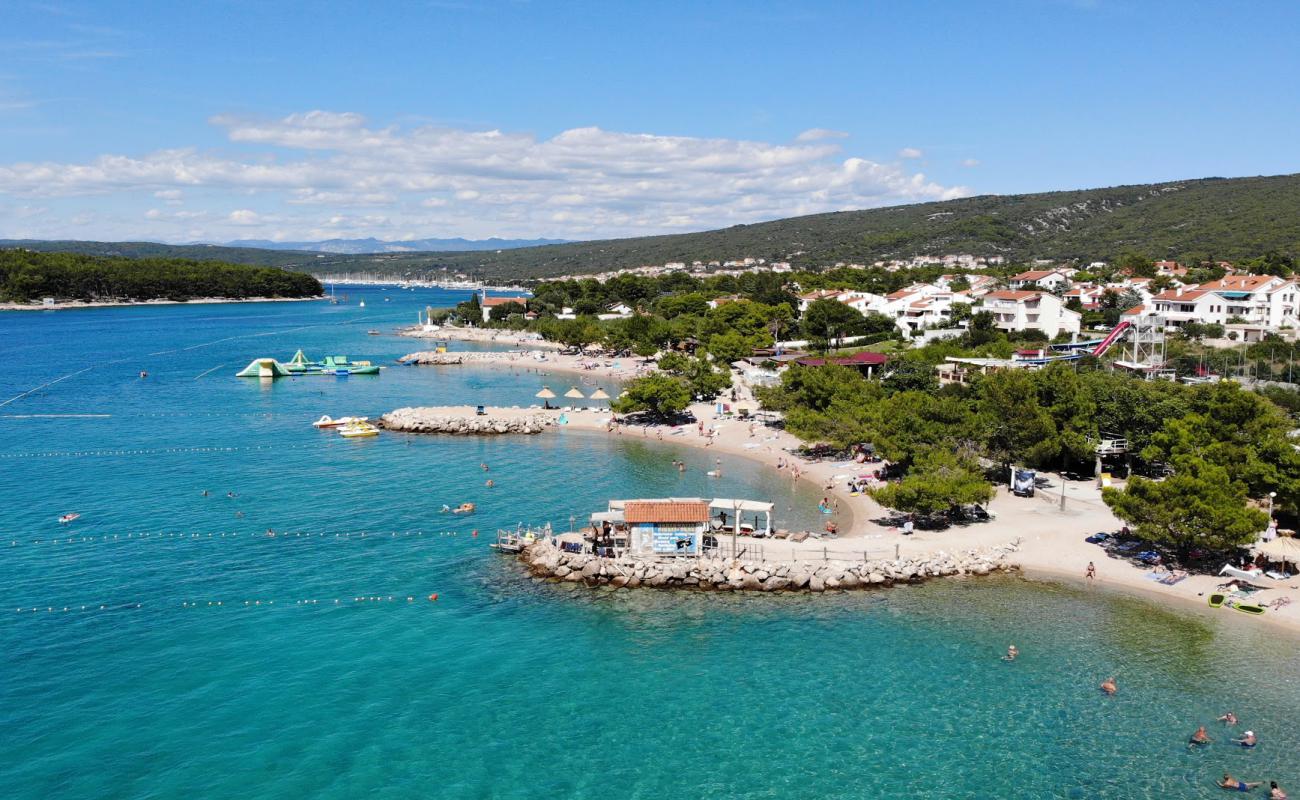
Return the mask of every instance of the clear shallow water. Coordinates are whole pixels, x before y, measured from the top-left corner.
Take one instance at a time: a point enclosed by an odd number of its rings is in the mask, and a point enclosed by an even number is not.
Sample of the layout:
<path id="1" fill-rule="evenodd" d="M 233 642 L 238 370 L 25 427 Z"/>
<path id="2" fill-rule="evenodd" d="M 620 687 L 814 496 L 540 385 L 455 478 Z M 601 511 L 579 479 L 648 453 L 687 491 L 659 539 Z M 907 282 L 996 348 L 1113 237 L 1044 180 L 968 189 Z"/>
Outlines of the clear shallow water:
<path id="1" fill-rule="evenodd" d="M 1258 627 L 1170 616 L 1137 601 L 1014 580 L 945 582 L 887 592 L 813 598 L 595 592 L 532 582 L 467 531 L 586 515 L 612 495 L 733 494 L 773 496 L 791 524 L 806 524 L 817 496 L 741 459 L 727 459 L 721 482 L 702 477 L 714 454 L 655 442 L 573 433 L 501 440 L 388 436 L 352 443 L 308 426 L 320 414 L 376 413 L 410 403 L 528 403 L 542 380 L 565 387 L 573 378 L 510 375 L 507 370 L 393 367 L 377 379 L 301 379 L 262 386 L 230 376 L 255 356 L 340 353 L 387 362 L 418 345 L 364 332 L 413 319 L 432 294 L 350 290 L 368 309 L 309 303 L 128 309 L 0 315 L 0 401 L 91 364 L 112 361 L 0 408 L 0 574 L 5 598 L 0 615 L 0 795 L 7 798 L 480 797 L 1216 797 L 1212 779 L 1223 771 L 1298 788 L 1300 667 L 1295 644 Z M 1220 746 L 1189 754 L 1183 744 L 1192 728 L 1232 707 L 1264 740 L 1253 753 Z M 449 518 L 436 509 L 469 499 L 480 505 L 472 520 Z M 1101 699 L 1095 684 L 1117 673 L 1122 694 Z M 1025 654 L 1012 666 L 996 658 L 1012 640 Z M 9 415 L 109 413 L 107 418 L 35 418 Z M 53 521 L 68 510 L 85 516 L 66 530 Z M 669 467 L 673 457 L 691 464 L 684 476 Z M 18 606 L 76 610 L 18 613 Z M 483 460 L 498 486 L 484 488 Z"/>

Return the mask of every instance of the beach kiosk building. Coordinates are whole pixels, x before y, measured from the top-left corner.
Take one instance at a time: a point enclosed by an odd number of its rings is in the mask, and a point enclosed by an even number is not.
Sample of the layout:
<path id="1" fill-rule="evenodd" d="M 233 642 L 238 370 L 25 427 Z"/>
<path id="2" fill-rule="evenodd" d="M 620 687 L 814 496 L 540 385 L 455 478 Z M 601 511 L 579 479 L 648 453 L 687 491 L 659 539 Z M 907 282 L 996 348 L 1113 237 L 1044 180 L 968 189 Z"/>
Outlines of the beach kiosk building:
<path id="1" fill-rule="evenodd" d="M 716 535 L 737 531 L 745 535 L 768 536 L 772 531 L 772 503 L 740 499 L 663 498 L 657 499 L 611 500 L 607 511 L 590 515 L 593 531 L 609 531 L 601 540 L 618 551 L 651 557 L 698 556 L 717 546 Z"/>

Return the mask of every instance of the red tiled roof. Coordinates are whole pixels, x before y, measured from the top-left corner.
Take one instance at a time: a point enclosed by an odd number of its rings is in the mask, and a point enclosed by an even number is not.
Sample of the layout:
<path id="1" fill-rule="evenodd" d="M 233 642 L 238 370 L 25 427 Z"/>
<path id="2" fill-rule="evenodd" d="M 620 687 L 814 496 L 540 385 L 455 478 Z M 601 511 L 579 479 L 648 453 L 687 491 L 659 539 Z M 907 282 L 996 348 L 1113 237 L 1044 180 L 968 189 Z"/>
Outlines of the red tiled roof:
<path id="1" fill-rule="evenodd" d="M 1171 289 L 1163 292 L 1153 298 L 1154 300 L 1169 301 L 1192 301 L 1208 293 L 1206 290 L 1198 289 L 1185 289 L 1180 292 L 1176 289 Z"/>
<path id="2" fill-rule="evenodd" d="M 987 298 L 1017 301 L 1039 296 L 1043 293 L 1036 291 L 1018 290 L 1001 290 L 989 293 L 985 297 Z"/>
<path id="3" fill-rule="evenodd" d="M 627 523 L 702 523 L 708 521 L 710 515 L 709 506 L 707 502 L 673 501 L 665 500 L 661 501 L 653 500 L 651 501 L 630 501 L 625 504 L 624 518 Z"/>
<path id="4" fill-rule="evenodd" d="M 1024 272 L 1012 277 L 1011 280 L 1016 281 L 1036 281 L 1054 274 L 1058 274 L 1056 270 L 1033 270 Z"/>
<path id="5" fill-rule="evenodd" d="M 518 303 L 525 306 L 528 298 L 524 297 L 489 297 L 482 300 L 481 303 L 484 306 L 491 307 L 501 305 L 508 303 Z"/>

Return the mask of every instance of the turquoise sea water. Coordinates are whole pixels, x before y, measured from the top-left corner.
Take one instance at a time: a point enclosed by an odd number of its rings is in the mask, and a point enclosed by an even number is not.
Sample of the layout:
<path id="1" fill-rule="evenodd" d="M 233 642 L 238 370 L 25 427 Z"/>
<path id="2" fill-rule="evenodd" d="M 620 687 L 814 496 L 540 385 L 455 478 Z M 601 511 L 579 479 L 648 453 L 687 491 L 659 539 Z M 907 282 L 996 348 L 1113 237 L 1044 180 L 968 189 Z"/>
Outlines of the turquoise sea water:
<path id="1" fill-rule="evenodd" d="M 559 390 L 580 379 L 485 368 L 391 368 L 377 378 L 308 378 L 261 384 L 231 377 L 254 356 L 341 353 L 388 363 L 417 344 L 365 332 L 414 321 L 416 308 L 461 299 L 450 294 L 352 289 L 349 304 L 285 303 L 0 314 L 0 402 L 63 376 L 72 376 L 0 408 L 0 746 L 0 798 L 1063 797 L 1217 797 L 1212 780 L 1224 771 L 1300 790 L 1300 663 L 1295 642 L 1251 621 L 1223 626 L 1213 617 L 1169 615 L 1139 601 L 1011 579 L 941 582 L 878 593 L 773 597 L 594 591 L 533 582 L 469 531 L 586 516 L 612 496 L 705 495 L 771 496 L 790 525 L 816 524 L 816 488 L 798 488 L 743 459 L 725 459 L 720 482 L 704 477 L 715 454 L 659 442 L 567 432 L 524 439 L 456 439 L 391 435 L 354 442 L 309 427 L 321 413 L 375 415 L 404 404 L 529 404 L 543 380 Z M 1186 751 L 1186 735 L 1230 707 L 1261 736 L 1260 748 Z M 437 511 L 467 500 L 480 506 L 473 518 L 452 518 Z M 1122 693 L 1100 698 L 1096 684 L 1118 674 Z M 1011 641 L 1025 654 L 1013 665 L 997 658 Z M 84 516 L 67 528 L 54 520 L 74 510 Z"/>

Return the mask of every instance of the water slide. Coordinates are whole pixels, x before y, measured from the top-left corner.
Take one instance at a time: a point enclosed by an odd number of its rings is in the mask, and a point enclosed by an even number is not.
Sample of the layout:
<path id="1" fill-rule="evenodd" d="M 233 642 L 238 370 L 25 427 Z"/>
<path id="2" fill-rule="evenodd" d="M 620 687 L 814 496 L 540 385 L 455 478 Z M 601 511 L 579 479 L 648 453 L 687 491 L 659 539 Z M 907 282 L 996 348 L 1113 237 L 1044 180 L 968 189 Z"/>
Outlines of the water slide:
<path id="1" fill-rule="evenodd" d="M 1099 357 L 1105 354 L 1114 343 L 1126 333 L 1131 326 L 1131 323 L 1127 321 L 1122 321 L 1101 341 L 1091 353 L 1092 356 Z"/>

